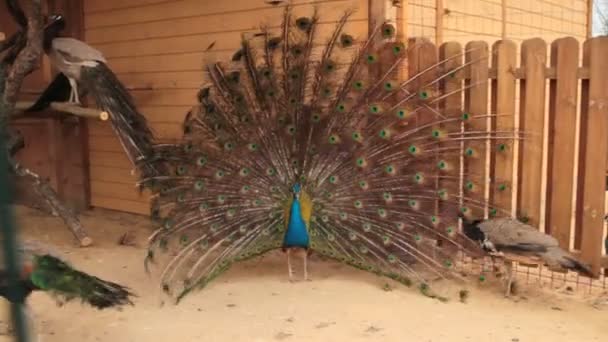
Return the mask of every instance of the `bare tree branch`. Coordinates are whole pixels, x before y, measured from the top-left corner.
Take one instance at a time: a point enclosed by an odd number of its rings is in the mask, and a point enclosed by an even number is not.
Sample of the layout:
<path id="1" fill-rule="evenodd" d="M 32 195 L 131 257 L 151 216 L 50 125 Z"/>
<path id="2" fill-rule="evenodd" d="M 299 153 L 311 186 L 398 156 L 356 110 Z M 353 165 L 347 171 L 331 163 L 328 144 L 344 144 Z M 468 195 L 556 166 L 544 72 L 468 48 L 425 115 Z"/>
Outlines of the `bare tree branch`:
<path id="1" fill-rule="evenodd" d="M 23 26 L 25 16 L 27 29 L 25 47 L 19 46 L 18 37 L 11 47 L 17 55 L 12 65 L 8 67 L 9 61 L 5 59 L 0 62 L 0 72 L 5 80 L 0 86 L 0 133 L 8 137 L 7 145 L 0 148 L 6 148 L 11 156 L 23 145 L 23 138 L 9 133 L 9 117 L 14 113 L 17 99 L 22 83 L 26 76 L 38 67 L 42 51 L 43 36 L 41 6 L 40 0 L 33 0 L 27 1 L 29 7 L 25 14 L 20 8 L 17 0 L 7 0 L 7 4 L 17 23 Z M 53 211 L 62 218 L 82 246 L 92 245 L 92 240 L 86 232 L 75 214 L 59 200 L 58 195 L 48 182 L 32 171 L 16 162 L 9 156 L 9 166 L 15 174 L 29 181 L 34 191 L 41 196 Z"/>

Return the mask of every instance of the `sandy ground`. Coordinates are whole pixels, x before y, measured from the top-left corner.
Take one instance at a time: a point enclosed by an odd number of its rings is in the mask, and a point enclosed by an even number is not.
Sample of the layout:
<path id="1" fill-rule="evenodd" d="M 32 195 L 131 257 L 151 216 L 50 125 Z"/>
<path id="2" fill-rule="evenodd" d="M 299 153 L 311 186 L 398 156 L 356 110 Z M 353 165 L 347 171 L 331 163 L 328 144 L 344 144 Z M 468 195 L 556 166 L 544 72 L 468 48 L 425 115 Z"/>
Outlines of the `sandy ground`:
<path id="1" fill-rule="evenodd" d="M 309 266 L 314 281 L 291 283 L 287 281 L 285 262 L 280 252 L 236 266 L 202 291 L 192 294 L 177 306 L 170 304 L 160 307 L 156 281 L 144 272 L 142 263 L 146 238 L 152 228 L 145 218 L 114 212 L 97 210 L 83 214 L 83 221 L 96 243 L 95 247 L 83 249 L 74 247 L 73 239 L 59 220 L 30 209 L 18 207 L 17 211 L 23 237 L 51 243 L 67 256 L 72 264 L 93 274 L 130 286 L 139 296 L 135 306 L 121 310 L 98 311 L 74 302 L 59 308 L 45 293 L 33 294 L 28 303 L 33 312 L 39 341 L 50 342 L 91 341 L 253 341 L 409 341 L 416 342 L 503 341 L 507 342 L 548 341 L 608 341 L 608 307 L 595 308 L 589 304 L 600 295 L 560 294 L 532 286 L 524 286 L 516 300 L 503 298 L 501 289 L 493 285 L 472 286 L 469 300 L 465 304 L 456 300 L 444 303 L 424 297 L 417 292 L 381 278 L 331 262 L 312 260 Z M 125 231 L 136 231 L 137 247 L 119 246 L 117 241 Z M 7 336 L 0 336 L 0 342 L 11 341 Z M 1 318 L 6 322 L 6 312 Z"/>

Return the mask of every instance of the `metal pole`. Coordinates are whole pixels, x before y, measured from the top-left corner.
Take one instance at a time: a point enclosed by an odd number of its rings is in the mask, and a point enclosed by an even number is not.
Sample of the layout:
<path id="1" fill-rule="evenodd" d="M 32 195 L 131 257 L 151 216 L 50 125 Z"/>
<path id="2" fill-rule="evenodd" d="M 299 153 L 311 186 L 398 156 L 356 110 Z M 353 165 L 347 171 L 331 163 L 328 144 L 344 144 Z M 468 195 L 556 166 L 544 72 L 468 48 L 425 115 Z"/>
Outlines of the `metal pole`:
<path id="1" fill-rule="evenodd" d="M 11 315 L 13 319 L 17 342 L 28 342 L 25 318 L 23 314 L 22 308 L 24 297 L 22 292 L 17 283 L 19 275 L 18 271 L 20 263 L 17 252 L 16 245 L 17 245 L 13 213 L 11 209 L 11 185 L 8 180 L 8 169 L 9 171 L 8 153 L 5 142 L 8 129 L 8 118 L 10 114 L 7 112 L 4 100 L 5 72 L 5 66 L 0 63 L 0 227 L 3 237 L 3 249 L 5 264 L 7 271 L 9 287 L 9 296 L 11 299 Z"/>

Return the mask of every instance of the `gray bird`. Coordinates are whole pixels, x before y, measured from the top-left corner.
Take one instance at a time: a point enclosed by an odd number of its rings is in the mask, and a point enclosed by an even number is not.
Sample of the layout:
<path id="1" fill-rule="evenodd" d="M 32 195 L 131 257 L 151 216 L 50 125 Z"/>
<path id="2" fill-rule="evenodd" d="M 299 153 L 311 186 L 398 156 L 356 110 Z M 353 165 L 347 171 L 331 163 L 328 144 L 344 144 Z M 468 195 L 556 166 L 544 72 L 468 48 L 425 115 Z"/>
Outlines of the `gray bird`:
<path id="1" fill-rule="evenodd" d="M 142 163 L 141 160 L 148 158 L 152 155 L 153 136 L 146 119 L 136 108 L 133 98 L 107 64 L 106 60 L 101 52 L 82 41 L 72 38 L 58 37 L 59 33 L 65 28 L 65 19 L 59 15 L 51 15 L 44 30 L 43 47 L 51 62 L 58 70 L 68 78 L 71 89 L 69 101 L 80 104 L 79 91 L 80 87 L 84 88 L 92 97 L 100 108 L 109 114 L 112 125 L 132 163 L 137 165 L 144 179 L 151 179 L 162 173 L 161 166 L 152 162 Z M 45 94 L 50 98 L 59 98 L 58 94 Z M 63 92 L 59 86 L 54 90 L 49 92 Z"/>
<path id="2" fill-rule="evenodd" d="M 571 254 L 559 247 L 558 241 L 553 237 L 542 232 L 534 227 L 511 218 L 501 218 L 486 220 L 470 220 L 462 215 L 464 234 L 471 239 L 478 242 L 484 250 L 492 254 L 501 253 L 540 259 L 552 270 L 562 270 L 566 269 L 575 271 L 588 276 L 593 276 L 591 269 L 579 261 Z M 505 264 L 508 275 L 506 297 L 510 296 L 513 279 L 513 274 L 510 261 Z"/>

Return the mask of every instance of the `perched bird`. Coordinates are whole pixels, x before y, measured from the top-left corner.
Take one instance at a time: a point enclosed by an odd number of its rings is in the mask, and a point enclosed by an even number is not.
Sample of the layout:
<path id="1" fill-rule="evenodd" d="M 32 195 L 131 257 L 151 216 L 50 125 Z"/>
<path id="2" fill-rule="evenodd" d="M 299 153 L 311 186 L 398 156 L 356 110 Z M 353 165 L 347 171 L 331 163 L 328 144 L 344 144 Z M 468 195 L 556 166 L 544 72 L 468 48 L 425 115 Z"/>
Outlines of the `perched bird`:
<path id="1" fill-rule="evenodd" d="M 150 156 L 153 139 L 153 134 L 147 123 L 146 118 L 138 111 L 130 94 L 109 67 L 102 53 L 82 41 L 72 38 L 58 37 L 59 33 L 65 28 L 65 19 L 59 15 L 50 15 L 44 30 L 43 47 L 51 62 L 57 69 L 67 77 L 72 89 L 69 100 L 80 104 L 79 89 L 81 85 L 94 99 L 98 106 L 110 115 L 112 126 L 132 163 L 138 166 L 141 160 Z M 152 162 L 148 162 L 139 169 L 143 177 L 151 177 L 166 173 Z M 58 84 L 56 95 L 48 94 L 47 99 L 42 98 L 41 102 L 49 102 L 50 99 L 62 96 L 63 87 Z M 56 82 L 62 82 L 61 78 Z"/>
<path id="2" fill-rule="evenodd" d="M 114 307 L 120 307 L 128 304 L 133 305 L 131 298 L 135 295 L 128 288 L 112 282 L 106 281 L 73 268 L 51 251 L 49 247 L 30 241 L 25 241 L 20 244 L 18 250 L 23 267 L 18 284 L 20 291 L 13 297 L 9 292 L 9 285 L 4 262 L 0 259 L 0 295 L 11 302 L 18 301 L 24 302 L 33 291 L 41 291 L 49 293 L 61 301 L 68 301 L 77 298 L 98 309 L 102 309 Z"/>
<path id="3" fill-rule="evenodd" d="M 287 5 L 279 34 L 275 36 L 269 32 L 242 40 L 242 46 L 229 62 L 212 64 L 207 67 L 209 82 L 198 94 L 199 104 L 185 117 L 183 138 L 179 143 L 155 146 L 152 162 L 165 162 L 172 171 L 162 176 L 142 178 L 140 184 L 153 190 L 155 212 L 162 226 L 151 236 L 147 264 L 161 265 L 161 289 L 177 302 L 195 288 L 204 286 L 235 263 L 280 248 L 287 253 L 289 277 L 293 275 L 290 255 L 294 248 L 316 253 L 364 270 L 392 278 L 407 285 L 416 282 L 425 293 L 431 279 L 455 277 L 455 257 L 461 252 L 476 256 L 483 252 L 478 245 L 458 231 L 457 211 L 484 209 L 483 191 L 475 191 L 487 180 L 475 174 L 465 174 L 467 180 L 463 195 L 459 194 L 460 157 L 475 158 L 490 140 L 497 153 L 507 150 L 518 134 L 509 130 L 487 132 L 470 126 L 494 116 L 485 112 L 443 112 L 438 105 L 451 96 L 460 96 L 465 86 L 447 91 L 440 85 L 468 65 L 454 66 L 453 61 L 463 59 L 464 53 L 438 62 L 401 82 L 398 74 L 408 57 L 408 47 L 396 39 L 394 27 L 388 23 L 378 24 L 366 40 L 358 41 L 344 30 L 352 11 L 347 12 L 339 19 L 334 31 L 325 32 L 321 40 L 317 10 L 311 17 L 295 17 Z M 306 263 L 303 278 L 308 278 Z"/>
<path id="4" fill-rule="evenodd" d="M 463 220 L 463 232 L 471 239 L 478 242 L 483 249 L 492 254 L 500 253 L 529 257 L 542 260 L 552 270 L 572 270 L 588 276 L 594 277 L 590 267 L 577 260 L 574 256 L 559 247 L 558 241 L 553 237 L 542 232 L 536 228 L 511 218 L 498 218 L 486 220 L 470 220 L 464 215 L 460 215 Z M 504 262 L 508 274 L 506 292 L 506 296 L 510 296 L 513 279 L 513 274 L 510 262 Z"/>

